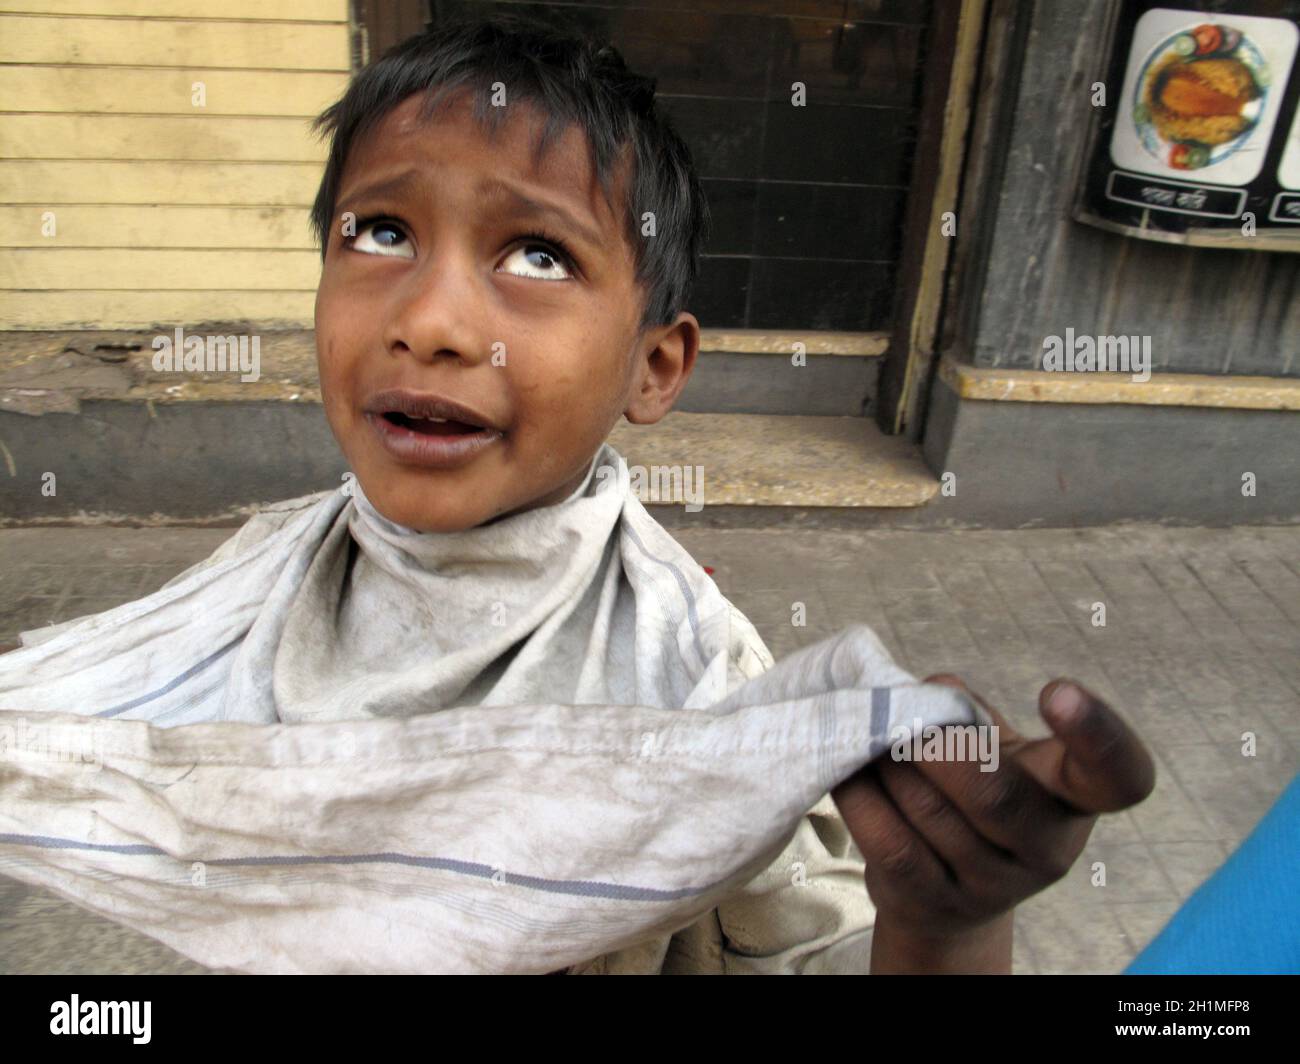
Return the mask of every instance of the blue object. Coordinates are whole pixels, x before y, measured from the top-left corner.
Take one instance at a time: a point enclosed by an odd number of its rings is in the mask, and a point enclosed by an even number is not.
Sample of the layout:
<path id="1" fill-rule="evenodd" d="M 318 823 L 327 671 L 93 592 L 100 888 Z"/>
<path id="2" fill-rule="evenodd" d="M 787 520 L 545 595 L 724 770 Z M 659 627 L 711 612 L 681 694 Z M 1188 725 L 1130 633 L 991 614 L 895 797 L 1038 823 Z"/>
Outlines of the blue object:
<path id="1" fill-rule="evenodd" d="M 1124 974 L 1300 974 L 1300 817 L 1300 775 L 1296 776 L 1258 825 L 1229 859 L 1185 902 L 1160 933 L 1132 963 Z"/>

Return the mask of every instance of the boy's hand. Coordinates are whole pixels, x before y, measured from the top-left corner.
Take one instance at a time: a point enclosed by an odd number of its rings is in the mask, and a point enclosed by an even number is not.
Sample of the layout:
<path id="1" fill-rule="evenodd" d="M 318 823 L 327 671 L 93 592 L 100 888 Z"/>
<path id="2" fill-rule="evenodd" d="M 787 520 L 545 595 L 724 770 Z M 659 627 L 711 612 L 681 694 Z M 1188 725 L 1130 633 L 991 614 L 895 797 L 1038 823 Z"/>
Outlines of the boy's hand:
<path id="1" fill-rule="evenodd" d="M 1125 722 L 1098 698 L 1070 680 L 1054 680 L 1040 691 L 1039 710 L 1054 734 L 1038 740 L 1019 736 L 1003 717 L 954 676 L 937 675 L 925 681 L 959 687 L 983 706 L 998 727 L 1000 758 L 996 771 L 982 772 L 976 760 L 903 762 L 881 757 L 831 792 L 866 863 L 866 884 L 877 911 L 871 971 L 1011 971 L 1011 917 L 1016 904 L 1064 876 L 1082 850 L 1099 813 L 1123 810 L 1143 800 L 1154 787 L 1154 765 L 1146 747 Z"/>

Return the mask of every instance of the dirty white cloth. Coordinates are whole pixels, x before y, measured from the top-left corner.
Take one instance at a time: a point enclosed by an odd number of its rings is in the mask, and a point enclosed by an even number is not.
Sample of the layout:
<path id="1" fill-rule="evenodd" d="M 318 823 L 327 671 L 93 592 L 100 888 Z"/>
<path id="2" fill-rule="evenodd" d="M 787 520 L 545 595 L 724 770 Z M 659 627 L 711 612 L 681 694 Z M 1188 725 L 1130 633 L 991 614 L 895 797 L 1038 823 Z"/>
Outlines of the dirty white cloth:
<path id="1" fill-rule="evenodd" d="M 773 665 L 754 629 L 633 495 L 624 459 L 606 444 L 583 484 L 566 502 L 449 535 L 415 533 L 384 520 L 355 485 L 266 509 L 212 556 L 151 596 L 107 612 L 24 636 L 25 647 L 0 659 L 0 872 L 46 888 L 219 970 L 247 972 L 547 972 L 648 950 L 657 971 L 672 933 L 693 928 L 754 884 L 809 826 L 809 809 L 827 809 L 829 789 L 887 748 L 895 725 L 980 722 L 982 712 L 950 688 L 920 684 L 892 663 L 869 629 L 858 626 Z"/>

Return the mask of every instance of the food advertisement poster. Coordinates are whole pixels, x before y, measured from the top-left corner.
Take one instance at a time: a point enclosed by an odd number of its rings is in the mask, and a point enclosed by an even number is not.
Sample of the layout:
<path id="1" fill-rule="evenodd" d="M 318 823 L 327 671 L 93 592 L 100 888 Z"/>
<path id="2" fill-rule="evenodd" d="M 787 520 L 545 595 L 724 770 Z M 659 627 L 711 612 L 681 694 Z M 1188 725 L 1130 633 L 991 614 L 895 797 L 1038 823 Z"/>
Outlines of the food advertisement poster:
<path id="1" fill-rule="evenodd" d="M 1260 228 L 1284 231 L 1291 225 L 1300 250 L 1300 80 L 1295 67 L 1300 44 L 1300 4 L 1246 3 L 1179 7 L 1132 0 L 1122 5 L 1106 80 L 1104 112 L 1081 198 L 1082 220 L 1103 222 L 1138 236 L 1179 240 L 1192 233 L 1216 230 L 1216 246 L 1238 229 L 1245 247 Z M 1275 17 L 1280 10 L 1295 17 Z"/>

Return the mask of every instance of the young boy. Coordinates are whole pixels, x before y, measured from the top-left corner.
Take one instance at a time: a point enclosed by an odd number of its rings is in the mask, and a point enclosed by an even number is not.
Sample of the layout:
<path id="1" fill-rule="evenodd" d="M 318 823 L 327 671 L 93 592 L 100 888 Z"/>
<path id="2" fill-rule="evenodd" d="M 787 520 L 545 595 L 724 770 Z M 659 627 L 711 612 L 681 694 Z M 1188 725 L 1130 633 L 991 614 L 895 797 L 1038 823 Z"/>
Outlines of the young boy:
<path id="1" fill-rule="evenodd" d="M 652 84 L 628 72 L 615 51 L 523 20 L 504 19 L 432 30 L 408 41 L 362 73 L 320 121 L 334 138 L 312 218 L 323 245 L 315 328 L 325 414 L 355 477 L 346 510 L 317 496 L 268 508 L 214 555 L 167 586 L 183 590 L 252 558 L 264 568 L 223 594 L 221 613 L 240 617 L 175 683 L 122 700 L 97 716 L 139 716 L 141 704 L 175 701 L 147 718 L 166 725 L 210 720 L 299 723 L 417 716 L 454 706 L 504 707 L 541 699 L 555 703 L 702 708 L 773 665 L 757 634 L 637 505 L 603 489 L 622 463 L 603 441 L 619 418 L 650 425 L 670 411 L 695 366 L 700 325 L 685 308 L 707 212 L 686 148 L 655 110 Z M 691 924 L 564 967 L 572 972 L 1010 971 L 1013 905 L 1063 875 L 1082 848 L 1097 814 L 1139 802 L 1153 786 L 1150 757 L 1118 717 L 1081 688 L 1062 680 L 1039 696 L 1053 738 L 1028 742 L 985 706 L 1001 729 L 1001 766 L 990 774 L 973 763 L 878 761 L 825 791 L 774 859 Z M 721 662 L 724 677 L 703 696 L 711 662 Z M 67 625 L 25 640 L 38 646 L 71 630 Z M 722 655 L 707 625 L 720 619 Z M 219 678 L 200 691 L 195 674 Z"/>

